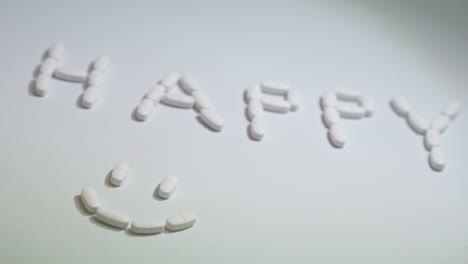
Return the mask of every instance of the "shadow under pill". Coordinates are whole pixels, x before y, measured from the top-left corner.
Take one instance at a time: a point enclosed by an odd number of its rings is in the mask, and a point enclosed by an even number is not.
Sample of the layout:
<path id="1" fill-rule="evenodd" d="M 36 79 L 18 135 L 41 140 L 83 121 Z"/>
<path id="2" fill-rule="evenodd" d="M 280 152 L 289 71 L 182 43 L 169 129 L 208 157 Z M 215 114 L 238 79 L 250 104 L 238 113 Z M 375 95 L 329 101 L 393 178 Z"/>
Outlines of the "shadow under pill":
<path id="1" fill-rule="evenodd" d="M 91 216 L 88 221 L 95 225 L 108 230 L 116 232 L 120 232 L 124 230 L 109 225 L 98 220 L 99 219 L 95 216 Z"/>
<path id="2" fill-rule="evenodd" d="M 334 144 L 332 139 L 331 138 L 331 134 L 329 130 L 327 133 L 327 139 L 332 147 L 339 149 L 341 149 L 345 146 L 338 146 Z"/>
<path id="3" fill-rule="evenodd" d="M 82 94 L 80 94 L 75 102 L 76 107 L 80 109 L 86 110 L 90 108 L 88 108 L 84 107 L 82 103 L 84 94 L 83 92 Z"/>
<path id="4" fill-rule="evenodd" d="M 251 121 L 249 117 L 248 110 L 248 106 L 246 106 L 244 110 L 244 115 L 247 121 L 250 122 L 251 122 Z"/>
<path id="5" fill-rule="evenodd" d="M 38 95 L 37 95 L 35 91 L 35 80 L 31 80 L 28 85 L 27 90 L 28 88 L 28 93 L 30 96 L 37 97 L 42 97 Z"/>
<path id="6" fill-rule="evenodd" d="M 111 182 L 111 180 L 113 170 L 110 170 L 107 174 L 104 180 L 104 185 L 109 188 L 115 188 L 120 187 L 115 185 Z"/>
<path id="7" fill-rule="evenodd" d="M 73 199 L 75 207 L 76 207 L 79 212 L 82 216 L 91 216 L 92 214 L 88 212 L 84 206 L 82 201 L 81 199 L 81 195 L 75 195 Z"/>
<path id="8" fill-rule="evenodd" d="M 162 201 L 167 200 L 167 199 L 160 196 L 159 194 L 160 184 L 158 184 L 153 193 L 153 197 L 155 200 Z"/>
<path id="9" fill-rule="evenodd" d="M 131 237 L 148 237 L 157 236 L 161 235 L 164 231 L 163 231 L 159 233 L 143 234 L 138 234 L 133 232 L 129 229 L 126 229 L 124 232 L 125 235 Z"/>
<path id="10" fill-rule="evenodd" d="M 251 125 L 250 123 L 247 127 L 246 132 L 248 138 L 252 141 L 257 142 L 259 142 L 263 139 L 261 138 L 262 139 L 257 139 L 253 137 L 251 129 Z"/>
<path id="11" fill-rule="evenodd" d="M 200 116 L 201 115 L 197 115 L 195 118 L 198 123 L 199 123 L 208 130 L 212 131 L 213 132 L 221 132 L 219 131 L 215 130 L 207 125 L 207 124 L 204 123 Z"/>
<path id="12" fill-rule="evenodd" d="M 131 113 L 131 120 L 138 122 L 144 122 L 144 121 L 137 118 L 137 113 L 138 105 L 136 108 L 135 107 Z"/>

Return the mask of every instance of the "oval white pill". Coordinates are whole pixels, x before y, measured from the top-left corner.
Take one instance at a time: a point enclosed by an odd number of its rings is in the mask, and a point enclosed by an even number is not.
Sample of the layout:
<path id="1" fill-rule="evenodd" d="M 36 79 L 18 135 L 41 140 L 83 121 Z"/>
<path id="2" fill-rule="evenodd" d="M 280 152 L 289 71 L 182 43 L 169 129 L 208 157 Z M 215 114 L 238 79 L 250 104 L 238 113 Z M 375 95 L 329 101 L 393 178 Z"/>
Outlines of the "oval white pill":
<path id="1" fill-rule="evenodd" d="M 289 90 L 287 93 L 286 97 L 291 106 L 291 111 L 296 111 L 299 107 L 301 103 L 301 99 L 299 93 L 295 90 Z"/>
<path id="2" fill-rule="evenodd" d="M 164 229 L 166 222 L 164 219 L 157 219 L 143 218 L 141 219 L 137 219 L 133 220 L 130 229 L 133 233 L 140 234 L 154 234 L 161 233 Z"/>
<path id="3" fill-rule="evenodd" d="M 221 131 L 224 126 L 224 120 L 218 115 L 216 113 L 209 109 L 203 109 L 200 113 L 200 119 L 208 126 L 212 129 L 216 131 Z"/>
<path id="4" fill-rule="evenodd" d="M 419 114 L 415 112 L 410 112 L 407 117 L 407 121 L 409 125 L 416 133 L 421 134 L 421 135 L 425 133 L 429 126 L 429 124 L 425 118 Z"/>
<path id="5" fill-rule="evenodd" d="M 103 55 L 104 56 L 100 56 L 94 60 L 93 65 L 93 70 L 102 71 L 102 72 L 106 72 L 108 67 L 110 63 L 110 57 Z"/>
<path id="6" fill-rule="evenodd" d="M 66 81 L 75 82 L 84 82 L 87 78 L 87 73 L 83 70 L 67 68 L 63 67 L 57 67 L 54 73 L 54 76 L 59 79 Z"/>
<path id="7" fill-rule="evenodd" d="M 104 81 L 104 76 L 103 72 L 96 70 L 92 70 L 88 77 L 88 84 L 91 86 L 100 87 Z"/>
<path id="8" fill-rule="evenodd" d="M 61 43 L 55 43 L 49 48 L 48 52 L 48 56 L 58 61 L 63 57 L 64 51 L 64 45 Z"/>
<path id="9" fill-rule="evenodd" d="M 396 96 L 391 99 L 391 105 L 395 112 L 399 115 L 403 117 L 407 117 L 407 116 L 411 110 L 411 106 L 406 98 L 402 96 Z"/>
<path id="10" fill-rule="evenodd" d="M 177 231 L 185 229 L 192 227 L 195 223 L 196 219 L 196 215 L 192 213 L 181 213 L 181 214 L 171 217 L 167 219 L 166 228 L 171 231 Z"/>
<path id="11" fill-rule="evenodd" d="M 101 207 L 99 207 L 96 212 L 96 218 L 102 222 L 109 225 L 120 229 L 124 229 L 128 227 L 130 220 L 127 216 L 122 213 L 118 211 Z"/>
<path id="12" fill-rule="evenodd" d="M 260 100 L 256 99 L 253 99 L 255 100 L 252 100 L 248 103 L 247 112 L 248 117 L 251 121 L 254 117 L 259 116 L 263 116 L 264 114 L 263 106 Z"/>
<path id="13" fill-rule="evenodd" d="M 335 91 L 338 99 L 345 100 L 357 100 L 360 98 L 361 94 L 362 93 L 358 90 L 350 88 L 336 88 Z"/>
<path id="14" fill-rule="evenodd" d="M 176 72 L 172 72 L 167 74 L 160 80 L 160 84 L 167 88 L 168 89 L 172 88 L 173 87 L 178 83 L 180 78 L 180 74 Z"/>
<path id="15" fill-rule="evenodd" d="M 252 100 L 256 99 L 260 99 L 261 97 L 261 88 L 259 84 L 252 84 L 254 85 L 250 85 L 246 90 L 246 96 L 247 102 L 250 102 Z"/>
<path id="16" fill-rule="evenodd" d="M 86 187 L 82 189 L 81 194 L 81 200 L 85 208 L 89 213 L 94 214 L 95 214 L 97 210 L 101 205 L 100 199 L 99 198 L 96 192 L 93 188 L 89 187 Z"/>
<path id="17" fill-rule="evenodd" d="M 450 103 L 446 106 L 446 108 L 441 112 L 445 115 L 453 119 L 458 116 L 459 113 L 461 112 L 462 106 L 461 102 L 457 101 L 454 101 Z"/>
<path id="18" fill-rule="evenodd" d="M 275 94 L 285 94 L 290 90 L 290 86 L 287 84 L 282 82 L 270 81 L 265 81 L 261 83 L 261 88 L 263 92 Z"/>
<path id="19" fill-rule="evenodd" d="M 49 85 L 50 77 L 45 74 L 41 73 L 36 77 L 34 85 L 34 90 L 35 94 L 39 96 L 43 96 L 47 93 Z"/>
<path id="20" fill-rule="evenodd" d="M 166 104 L 170 106 L 182 108 L 192 108 L 194 105 L 194 101 L 193 97 L 180 93 L 168 92 L 163 96 L 162 101 Z"/>
<path id="21" fill-rule="evenodd" d="M 444 115 L 440 115 L 431 123 L 430 127 L 437 130 L 442 133 L 447 129 L 451 120 L 448 116 Z"/>
<path id="22" fill-rule="evenodd" d="M 333 146 L 340 148 L 344 147 L 344 146 L 346 142 L 346 134 L 342 126 L 338 124 L 332 124 L 330 127 L 329 134 L 329 138 Z"/>
<path id="23" fill-rule="evenodd" d="M 424 142 L 427 149 L 430 150 L 434 147 L 436 147 L 440 146 L 440 133 L 438 130 L 434 129 L 428 129 L 425 134 Z"/>
<path id="24" fill-rule="evenodd" d="M 322 110 L 323 110 L 328 107 L 336 107 L 337 103 L 337 97 L 335 92 L 333 91 L 328 91 L 323 94 L 320 99 L 320 102 Z"/>
<path id="25" fill-rule="evenodd" d="M 445 154 L 442 148 L 440 147 L 435 147 L 433 148 L 432 148 L 430 153 L 429 156 L 429 162 L 432 169 L 436 171 L 441 171 L 444 169 L 446 162 Z"/>
<path id="26" fill-rule="evenodd" d="M 194 91 L 192 94 L 192 96 L 195 102 L 195 107 L 200 111 L 203 109 L 209 109 L 211 108 L 211 104 L 209 98 L 203 94 L 199 91 Z"/>
<path id="27" fill-rule="evenodd" d="M 340 115 L 336 108 L 332 107 L 327 107 L 323 113 L 323 120 L 326 126 L 329 128 L 334 124 L 338 124 L 340 120 Z"/>
<path id="28" fill-rule="evenodd" d="M 41 73 L 46 74 L 50 76 L 52 75 L 55 70 L 55 69 L 57 66 L 57 61 L 49 57 L 50 58 L 46 58 L 41 64 L 39 70 Z"/>
<path id="29" fill-rule="evenodd" d="M 337 104 L 336 108 L 342 118 L 349 118 L 356 119 L 363 118 L 366 112 L 366 110 L 362 107 L 360 105 L 347 103 L 339 103 L 341 104 Z"/>
<path id="30" fill-rule="evenodd" d="M 114 167 L 111 174 L 110 180 L 112 184 L 116 186 L 120 186 L 126 178 L 128 174 L 129 169 L 129 165 L 127 162 L 123 161 L 118 163 L 114 166 Z"/>
<path id="31" fill-rule="evenodd" d="M 155 104 L 159 103 L 164 94 L 166 90 L 166 89 L 164 86 L 157 84 L 148 91 L 145 96 L 148 99 L 152 100 L 154 103 Z"/>
<path id="32" fill-rule="evenodd" d="M 261 140 L 263 137 L 265 133 L 265 122 L 263 117 L 259 116 L 255 116 L 252 120 L 250 126 L 250 134 L 253 139 L 257 140 Z"/>
<path id="33" fill-rule="evenodd" d="M 375 107 L 375 102 L 373 97 L 368 95 L 363 95 L 359 97 L 359 104 L 364 108 L 366 117 L 370 117 L 374 114 L 376 106 Z"/>
<path id="34" fill-rule="evenodd" d="M 161 182 L 159 185 L 159 188 L 158 195 L 163 198 L 167 199 L 171 197 L 174 192 L 175 191 L 178 180 L 176 176 L 172 175 L 168 176 L 166 176 Z"/>
<path id="35" fill-rule="evenodd" d="M 87 108 L 91 108 L 95 103 L 97 100 L 99 94 L 99 90 L 98 87 L 93 86 L 89 86 L 85 91 L 83 94 L 81 103 L 83 107 Z"/>
<path id="36" fill-rule="evenodd" d="M 192 92 L 200 89 L 200 87 L 197 80 L 192 76 L 187 74 L 183 74 L 180 78 L 179 83 L 182 89 L 188 93 L 189 94 L 193 93 Z"/>
<path id="37" fill-rule="evenodd" d="M 282 98 L 270 97 L 266 97 L 261 100 L 264 109 L 270 111 L 280 113 L 286 113 L 290 110 L 291 106 L 289 102 Z"/>
<path id="38" fill-rule="evenodd" d="M 136 118 L 141 121 L 145 121 L 151 114 L 154 107 L 154 103 L 152 100 L 145 98 L 140 102 L 140 103 L 136 111 Z"/>

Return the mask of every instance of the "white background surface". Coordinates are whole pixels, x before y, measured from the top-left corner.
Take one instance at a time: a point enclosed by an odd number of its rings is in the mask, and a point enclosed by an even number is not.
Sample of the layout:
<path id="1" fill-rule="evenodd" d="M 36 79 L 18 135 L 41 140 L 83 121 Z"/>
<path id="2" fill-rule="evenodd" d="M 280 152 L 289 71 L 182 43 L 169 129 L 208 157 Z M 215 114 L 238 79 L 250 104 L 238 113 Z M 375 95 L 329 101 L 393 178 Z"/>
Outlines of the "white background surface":
<path id="1" fill-rule="evenodd" d="M 465 111 L 443 135 L 443 145 L 448 157 L 448 165 L 441 174 L 430 170 L 422 140 L 387 106 L 391 96 L 406 95 L 416 109 L 431 120 L 451 99 L 458 99 L 468 106 L 467 82 L 468 6 L 464 1 L 449 1 L 444 7 L 437 1 L 393 1 L 378 5 L 372 2 L 256 1 L 219 2 L 137 1 L 3 1 L 0 10 L 1 56 L 0 153 L 0 206 L 1 212 L 0 263 L 215 263 L 423 263 L 468 264 L 468 180 L 466 159 L 468 124 Z M 77 84 L 54 81 L 46 97 L 38 98 L 28 93 L 28 84 L 44 50 L 55 41 L 65 42 L 66 54 L 63 65 L 84 68 L 99 54 L 112 56 L 112 70 L 99 103 L 91 110 L 80 109 L 76 103 L 83 89 Z M 170 71 L 191 72 L 198 78 L 217 111 L 227 122 L 222 133 L 211 132 L 198 123 L 194 112 L 161 106 L 156 107 L 150 120 L 143 123 L 130 119 L 132 112 L 145 92 L 164 74 Z M 195 226 L 187 231 L 140 237 L 107 228 L 81 213 L 76 198 L 83 186 L 94 186 L 106 206 L 123 211 L 131 217 L 167 217 L 183 211 L 195 211 L 199 217 Z M 344 122 L 350 139 L 343 150 L 333 149 L 326 139 L 326 131 L 321 122 L 318 100 L 321 93 L 340 84 L 355 87 L 376 97 L 378 109 L 374 118 Z M 248 140 L 242 93 L 248 84 L 262 80 L 287 81 L 302 93 L 304 103 L 297 113 L 267 115 L 267 134 L 262 142 Z M 132 167 L 132 174 L 121 188 L 108 188 L 104 179 L 116 162 L 127 159 Z M 174 196 L 166 202 L 153 199 L 154 189 L 161 179 L 171 173 L 178 174 L 180 183 Z"/>

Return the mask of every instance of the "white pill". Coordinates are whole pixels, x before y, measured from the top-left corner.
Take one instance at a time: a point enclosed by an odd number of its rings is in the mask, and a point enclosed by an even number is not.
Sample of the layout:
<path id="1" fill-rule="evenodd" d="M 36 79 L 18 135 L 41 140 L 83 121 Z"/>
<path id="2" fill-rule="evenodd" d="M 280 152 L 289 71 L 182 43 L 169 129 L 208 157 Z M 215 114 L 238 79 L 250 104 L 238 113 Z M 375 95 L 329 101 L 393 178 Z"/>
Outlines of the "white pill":
<path id="1" fill-rule="evenodd" d="M 429 156 L 429 162 L 432 169 L 436 171 L 441 171 L 444 169 L 446 162 L 445 154 L 442 148 L 440 147 L 435 147 L 433 148 L 432 148 L 430 153 Z"/>
<path id="2" fill-rule="evenodd" d="M 401 96 L 396 96 L 391 99 L 391 105 L 395 112 L 399 115 L 403 117 L 407 117 L 407 116 L 411 110 L 411 106 L 405 97 Z"/>
<path id="3" fill-rule="evenodd" d="M 260 99 L 261 97 L 261 88 L 259 84 L 253 84 L 248 87 L 246 91 L 246 96 L 247 102 L 251 102 L 249 101 L 256 99 Z"/>
<path id="4" fill-rule="evenodd" d="M 428 129 L 425 134 L 424 142 L 427 149 L 430 150 L 434 147 L 436 147 L 440 146 L 440 133 L 438 130 L 434 129 Z"/>
<path id="5" fill-rule="evenodd" d="M 49 87 L 50 77 L 45 74 L 42 74 L 42 73 L 38 75 L 35 80 L 34 87 L 35 94 L 39 96 L 44 96 L 47 92 Z"/>
<path id="6" fill-rule="evenodd" d="M 152 100 L 154 103 L 155 104 L 159 103 L 161 99 L 164 95 L 166 91 L 165 87 L 161 85 L 157 84 L 148 91 L 145 96 L 148 99 Z"/>
<path id="7" fill-rule="evenodd" d="M 141 121 L 145 121 L 151 114 L 154 107 L 154 103 L 152 100 L 145 98 L 140 102 L 140 103 L 136 111 L 136 118 Z"/>
<path id="8" fill-rule="evenodd" d="M 101 205 L 100 199 L 99 198 L 96 192 L 93 188 L 89 187 L 86 187 L 82 189 L 81 194 L 81 200 L 85 208 L 89 213 L 94 214 L 95 214 L 97 210 Z"/>
<path id="9" fill-rule="evenodd" d="M 182 213 L 175 216 L 171 217 L 167 219 L 166 228 L 171 231 L 177 231 L 185 229 L 192 227 L 195 223 L 196 219 L 196 215 L 192 213 Z"/>
<path id="10" fill-rule="evenodd" d="M 178 83 L 180 78 L 180 74 L 176 72 L 173 72 L 166 74 L 160 81 L 159 83 L 168 89 L 173 87 Z"/>
<path id="11" fill-rule="evenodd" d="M 423 135 L 429 127 L 429 124 L 425 118 L 419 114 L 415 112 L 410 112 L 407 117 L 407 121 L 410 127 L 417 133 Z"/>
<path id="12" fill-rule="evenodd" d="M 83 107 L 87 108 L 91 108 L 94 105 L 98 98 L 99 92 L 99 88 L 95 86 L 89 86 L 84 92 L 83 94 L 81 103 Z"/>
<path id="13" fill-rule="evenodd" d="M 83 70 L 67 68 L 63 67 L 57 67 L 54 73 L 54 76 L 59 79 L 66 81 L 75 82 L 84 82 L 87 78 L 87 73 Z"/>
<path id="14" fill-rule="evenodd" d="M 338 99 L 345 100 L 359 100 L 360 96 L 361 96 L 361 92 L 358 90 L 350 88 L 336 88 L 335 91 Z"/>
<path id="15" fill-rule="evenodd" d="M 447 129 L 451 120 L 448 116 L 444 115 L 440 115 L 431 123 L 430 127 L 437 130 L 442 133 Z"/>
<path id="16" fill-rule="evenodd" d="M 334 124 L 338 124 L 340 120 L 340 115 L 336 108 L 332 107 L 327 107 L 323 113 L 323 120 L 326 126 L 329 128 Z"/>
<path id="17" fill-rule="evenodd" d="M 41 64 L 39 70 L 41 73 L 46 74 L 49 76 L 51 76 L 55 70 L 57 66 L 57 61 L 49 57 L 50 58 L 46 58 Z"/>
<path id="18" fill-rule="evenodd" d="M 253 100 L 251 100 L 248 104 L 247 110 L 247 114 L 250 121 L 251 120 L 255 117 L 258 116 L 263 116 L 264 114 L 263 105 L 260 100 L 256 99 Z"/>
<path id="19" fill-rule="evenodd" d="M 365 110 L 365 116 L 367 117 L 371 117 L 374 113 L 376 108 L 374 98 L 371 96 L 367 95 L 363 95 L 359 97 L 359 103 Z"/>
<path id="20" fill-rule="evenodd" d="M 96 70 L 92 70 L 88 77 L 88 83 L 91 87 L 92 86 L 100 87 L 104 81 L 104 76 L 103 72 Z"/>
<path id="21" fill-rule="evenodd" d="M 263 92 L 275 94 L 285 94 L 290 90 L 290 86 L 288 84 L 281 82 L 269 81 L 265 81 L 261 83 L 261 88 Z"/>
<path id="22" fill-rule="evenodd" d="M 192 92 L 200 89 L 200 87 L 197 80 L 192 76 L 187 74 L 183 74 L 180 78 L 179 83 L 180 87 L 189 94 L 193 93 Z"/>
<path id="23" fill-rule="evenodd" d="M 110 57 L 103 55 L 104 56 L 100 56 L 94 60 L 93 65 L 93 70 L 102 71 L 102 72 L 106 72 L 108 67 L 110 63 Z"/>
<path id="24" fill-rule="evenodd" d="M 137 219 L 132 221 L 130 229 L 133 233 L 138 234 L 154 234 L 161 233 L 164 229 L 166 222 L 164 219 L 157 219 L 143 218 L 141 219 Z"/>
<path id="25" fill-rule="evenodd" d="M 48 56 L 56 60 L 57 61 L 61 61 L 59 60 L 63 57 L 64 51 L 64 45 L 60 43 L 55 43 L 49 48 L 48 52 Z"/>
<path id="26" fill-rule="evenodd" d="M 357 119 L 362 118 L 365 116 L 366 110 L 362 107 L 360 105 L 348 103 L 339 103 L 341 104 L 337 104 L 336 108 L 342 118 L 348 118 Z"/>
<path id="27" fill-rule="evenodd" d="M 161 182 L 159 185 L 159 188 L 158 195 L 163 198 L 166 199 L 170 198 L 175 191 L 177 184 L 178 180 L 176 176 L 172 175 L 168 176 L 166 176 Z"/>
<path id="28" fill-rule="evenodd" d="M 332 124 L 330 127 L 329 134 L 329 138 L 333 146 L 338 147 L 336 148 L 341 148 L 345 145 L 346 141 L 346 134 L 343 128 L 340 124 Z"/>
<path id="29" fill-rule="evenodd" d="M 118 186 L 120 186 L 126 178 L 128 174 L 129 169 L 129 165 L 127 162 L 123 161 L 118 163 L 114 166 L 114 167 L 111 174 L 110 181 L 113 185 Z"/>
<path id="30" fill-rule="evenodd" d="M 203 93 L 199 91 L 195 91 L 191 94 L 195 102 L 195 107 L 200 111 L 203 109 L 211 109 L 211 103 L 208 97 L 203 94 Z"/>
<path id="31" fill-rule="evenodd" d="M 127 216 L 122 213 L 118 211 L 101 207 L 99 207 L 96 212 L 96 218 L 102 222 L 114 227 L 121 229 L 125 229 L 128 227 L 130 220 Z"/>
<path id="32" fill-rule="evenodd" d="M 335 92 L 333 91 L 328 91 L 323 94 L 320 99 L 320 102 L 322 110 L 323 110 L 328 107 L 336 107 L 337 103 L 337 97 Z"/>
<path id="33" fill-rule="evenodd" d="M 208 126 L 212 129 L 216 131 L 221 131 L 224 126 L 224 121 L 221 117 L 211 110 L 209 109 L 202 109 L 200 113 L 200 119 Z"/>
<path id="34" fill-rule="evenodd" d="M 261 140 L 263 137 L 265 133 L 265 122 L 263 117 L 261 116 L 255 116 L 252 120 L 250 124 L 250 134 L 253 139 L 257 140 Z"/>
<path id="35" fill-rule="evenodd" d="M 286 113 L 290 110 L 291 106 L 289 102 L 282 98 L 272 97 L 266 97 L 261 100 L 264 109 L 269 111 L 281 113 Z"/>
<path id="36" fill-rule="evenodd" d="M 288 90 L 286 97 L 291 106 L 291 111 L 296 111 L 299 107 L 301 103 L 301 99 L 299 93 L 295 90 L 290 90 L 289 92 Z"/>
<path id="37" fill-rule="evenodd" d="M 458 116 L 459 113 L 461 112 L 462 106 L 461 102 L 457 101 L 454 101 L 450 103 L 446 106 L 446 108 L 441 112 L 445 115 L 453 119 Z"/>
<path id="38" fill-rule="evenodd" d="M 166 104 L 170 106 L 182 108 L 192 108 L 194 105 L 194 101 L 193 97 L 181 93 L 169 92 L 163 96 L 162 101 Z"/>

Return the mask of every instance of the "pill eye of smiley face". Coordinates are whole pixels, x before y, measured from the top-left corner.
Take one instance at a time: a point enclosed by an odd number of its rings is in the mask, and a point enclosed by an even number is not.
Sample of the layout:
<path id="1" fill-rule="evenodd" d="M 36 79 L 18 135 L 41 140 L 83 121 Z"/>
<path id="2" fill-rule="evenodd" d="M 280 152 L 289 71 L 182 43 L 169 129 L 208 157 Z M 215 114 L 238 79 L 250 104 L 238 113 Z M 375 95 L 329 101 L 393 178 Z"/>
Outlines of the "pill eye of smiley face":
<path id="1" fill-rule="evenodd" d="M 91 215 L 95 215 L 96 219 L 105 224 L 121 230 L 126 229 L 135 234 L 145 235 L 162 233 L 165 229 L 169 231 L 178 231 L 190 228 L 195 224 L 197 216 L 193 213 L 182 213 L 170 217 L 165 220 L 158 218 L 143 218 L 131 220 L 127 215 L 117 210 L 108 208 L 103 206 L 96 191 L 90 187 L 84 187 L 81 192 L 81 200 L 84 207 Z M 175 191 L 178 180 L 175 175 L 165 176 L 158 187 L 158 195 L 164 199 L 169 199 Z M 116 164 L 112 170 L 110 180 L 112 184 L 119 186 L 124 182 L 128 175 L 130 167 L 128 163 L 123 161 Z"/>

